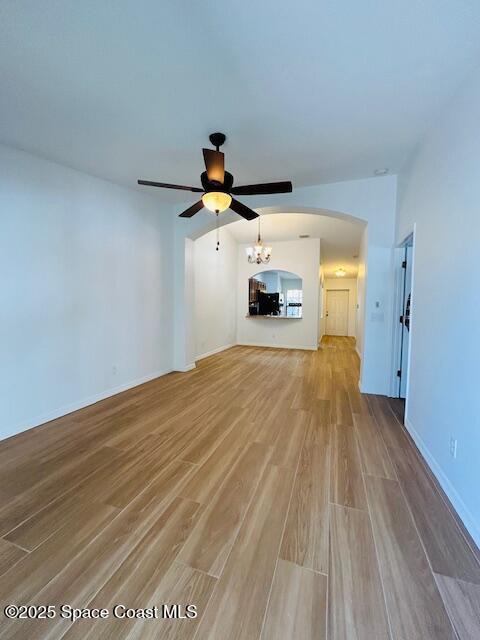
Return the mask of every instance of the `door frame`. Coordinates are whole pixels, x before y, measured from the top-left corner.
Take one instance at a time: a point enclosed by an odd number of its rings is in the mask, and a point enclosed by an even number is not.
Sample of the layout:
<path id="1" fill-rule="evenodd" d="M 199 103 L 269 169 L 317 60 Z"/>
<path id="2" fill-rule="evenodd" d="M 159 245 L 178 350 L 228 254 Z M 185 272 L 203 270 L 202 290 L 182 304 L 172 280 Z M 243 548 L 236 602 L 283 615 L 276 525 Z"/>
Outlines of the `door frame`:
<path id="1" fill-rule="evenodd" d="M 411 257 L 411 302 L 410 306 L 413 310 L 414 300 L 415 252 L 415 237 L 416 225 L 414 224 L 412 230 L 394 249 L 394 308 L 393 327 L 392 372 L 390 390 L 390 397 L 399 398 L 399 379 L 396 372 L 401 368 L 402 356 L 402 326 L 400 322 L 400 317 L 404 312 L 403 306 L 404 300 L 404 271 L 402 264 L 407 246 L 412 246 Z M 407 365 L 403 375 L 406 380 L 405 407 L 405 420 L 407 415 L 410 383 L 410 371 L 412 348 L 412 332 L 414 321 L 410 326 L 409 341 L 407 353 Z"/>
<path id="2" fill-rule="evenodd" d="M 325 302 L 326 312 L 328 312 L 328 292 L 334 292 L 343 291 L 347 292 L 347 300 L 346 321 L 346 325 L 347 325 L 346 329 L 347 331 L 345 335 L 348 337 L 349 335 L 349 317 L 350 295 L 350 289 L 348 288 L 342 289 L 344 288 L 335 288 L 331 289 L 327 288 L 325 295 Z M 325 335 L 334 335 L 327 332 L 328 316 L 326 316 L 325 327 Z"/>

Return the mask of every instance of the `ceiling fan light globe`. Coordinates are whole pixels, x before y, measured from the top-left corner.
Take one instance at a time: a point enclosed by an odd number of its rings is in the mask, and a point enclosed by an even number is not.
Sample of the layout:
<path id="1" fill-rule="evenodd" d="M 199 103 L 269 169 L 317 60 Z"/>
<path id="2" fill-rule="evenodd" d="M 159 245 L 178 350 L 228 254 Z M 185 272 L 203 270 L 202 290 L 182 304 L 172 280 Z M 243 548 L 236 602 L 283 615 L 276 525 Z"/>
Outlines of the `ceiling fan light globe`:
<path id="1" fill-rule="evenodd" d="M 228 193 L 222 192 L 211 191 L 203 194 L 202 199 L 203 205 L 209 210 L 215 213 L 219 213 L 224 211 L 229 208 L 232 200 L 231 196 Z"/>

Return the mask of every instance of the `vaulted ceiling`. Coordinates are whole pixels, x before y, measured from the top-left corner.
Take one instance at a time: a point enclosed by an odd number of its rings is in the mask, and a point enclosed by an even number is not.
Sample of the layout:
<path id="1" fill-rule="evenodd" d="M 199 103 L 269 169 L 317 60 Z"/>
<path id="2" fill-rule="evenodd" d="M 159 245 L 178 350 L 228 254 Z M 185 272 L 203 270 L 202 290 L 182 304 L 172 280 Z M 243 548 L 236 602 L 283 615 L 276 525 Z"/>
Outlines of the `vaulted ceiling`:
<path id="1" fill-rule="evenodd" d="M 227 133 L 226 166 L 235 175 L 237 183 L 291 178 L 296 186 L 371 176 L 375 168 L 386 167 L 397 172 L 441 105 L 446 102 L 477 61 L 479 53 L 480 2 L 476 0 L 389 0 L 299 0 L 292 2 L 273 0 L 121 0 L 117 2 L 93 0 L 25 0 L 0 3 L 0 141 L 121 184 L 135 186 L 137 177 L 196 185 L 202 168 L 201 146 L 206 146 L 208 133 L 218 130 Z M 155 196 L 166 200 L 178 198 L 174 193 L 157 190 Z"/>
<path id="2" fill-rule="evenodd" d="M 295 213 L 284 213 L 286 214 L 261 215 L 261 234 L 265 244 L 288 240 L 302 240 L 301 236 L 321 239 L 321 260 L 324 276 L 334 278 L 336 269 L 343 267 L 347 273 L 347 277 L 356 277 L 358 273 L 358 258 L 359 248 L 364 226 L 361 222 L 352 222 L 331 217 L 326 215 Z M 238 243 L 253 243 L 256 238 L 258 227 L 255 221 L 240 220 L 225 226 Z"/>

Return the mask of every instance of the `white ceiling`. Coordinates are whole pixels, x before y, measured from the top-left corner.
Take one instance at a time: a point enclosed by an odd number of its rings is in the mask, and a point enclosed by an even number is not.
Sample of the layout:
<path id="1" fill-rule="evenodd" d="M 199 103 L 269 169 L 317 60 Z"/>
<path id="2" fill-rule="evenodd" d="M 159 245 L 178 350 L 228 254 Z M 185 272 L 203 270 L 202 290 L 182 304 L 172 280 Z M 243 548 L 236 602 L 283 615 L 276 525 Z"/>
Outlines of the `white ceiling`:
<path id="1" fill-rule="evenodd" d="M 308 235 L 312 238 L 321 238 L 321 260 L 324 273 L 326 277 L 335 277 L 334 272 L 340 266 L 344 267 L 347 272 L 347 277 L 356 277 L 358 270 L 358 254 L 361 236 L 364 226 L 359 222 L 349 222 L 331 217 L 314 214 L 289 213 L 285 214 L 261 215 L 261 235 L 265 244 L 286 240 L 298 240 L 300 235 Z M 244 220 L 240 220 L 225 227 L 234 237 L 238 243 L 252 243 L 256 238 L 258 227 L 255 223 Z"/>
<path id="2" fill-rule="evenodd" d="M 4 0 L 0 5 L 0 140 L 116 182 L 134 186 L 138 177 L 196 185 L 202 168 L 201 149 L 211 131 L 220 130 L 227 134 L 227 168 L 233 172 L 238 183 L 291 178 L 296 186 L 371 176 L 375 168 L 387 166 L 395 173 L 425 130 L 435 111 L 448 99 L 479 57 L 480 7 L 479 0 L 298 0 L 291 2 L 272 0 L 120 0 L 116 2 L 93 0 Z M 178 194 L 157 190 L 155 195 L 168 201 Z"/>

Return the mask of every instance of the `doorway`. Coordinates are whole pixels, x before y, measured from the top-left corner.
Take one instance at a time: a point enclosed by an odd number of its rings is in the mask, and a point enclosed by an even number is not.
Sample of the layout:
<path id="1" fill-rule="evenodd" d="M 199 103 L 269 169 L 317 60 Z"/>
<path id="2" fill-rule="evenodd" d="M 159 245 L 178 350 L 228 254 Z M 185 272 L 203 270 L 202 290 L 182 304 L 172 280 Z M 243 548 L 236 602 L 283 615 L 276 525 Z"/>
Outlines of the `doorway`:
<path id="1" fill-rule="evenodd" d="M 410 237 L 405 244 L 402 264 L 403 278 L 403 285 L 401 293 L 402 299 L 400 321 L 401 328 L 400 345 L 400 359 L 398 373 L 399 380 L 398 385 L 398 397 L 401 399 L 406 399 L 410 352 L 410 334 L 412 317 L 411 316 L 412 282 L 413 237 Z"/>
<path id="2" fill-rule="evenodd" d="M 349 297 L 349 289 L 345 290 L 327 290 L 326 301 L 326 334 L 334 336 L 348 336 L 348 319 Z"/>

